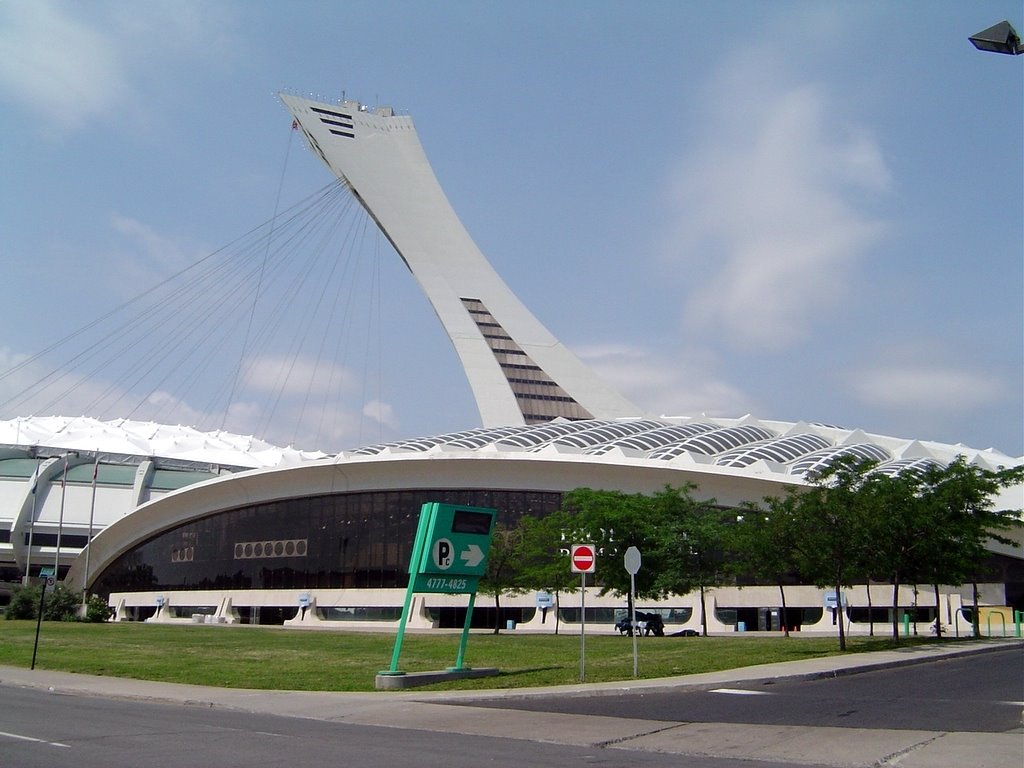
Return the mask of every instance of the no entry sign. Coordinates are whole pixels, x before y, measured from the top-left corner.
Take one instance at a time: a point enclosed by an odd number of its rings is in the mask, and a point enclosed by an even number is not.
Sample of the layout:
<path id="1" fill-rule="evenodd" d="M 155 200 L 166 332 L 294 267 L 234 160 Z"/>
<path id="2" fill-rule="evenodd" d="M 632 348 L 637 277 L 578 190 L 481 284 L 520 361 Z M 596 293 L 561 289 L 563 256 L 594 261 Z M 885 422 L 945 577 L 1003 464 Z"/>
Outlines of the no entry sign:
<path id="1" fill-rule="evenodd" d="M 596 569 L 596 555 L 594 545 L 584 544 L 578 544 L 571 547 L 570 555 L 572 571 L 574 573 L 593 573 Z"/>

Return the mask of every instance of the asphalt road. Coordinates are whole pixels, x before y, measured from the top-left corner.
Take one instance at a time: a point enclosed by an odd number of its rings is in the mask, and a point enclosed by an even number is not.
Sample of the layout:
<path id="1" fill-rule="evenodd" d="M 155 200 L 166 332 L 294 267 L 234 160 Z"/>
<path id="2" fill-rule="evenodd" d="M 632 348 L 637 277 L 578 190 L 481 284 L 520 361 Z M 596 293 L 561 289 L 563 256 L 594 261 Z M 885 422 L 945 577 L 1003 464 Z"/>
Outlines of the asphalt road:
<path id="1" fill-rule="evenodd" d="M 628 766 L 687 766 L 691 768 L 765 768 L 794 765 L 835 768 L 1020 768 L 1024 763 L 1024 646 L 1018 640 L 970 647 L 921 647 L 768 665 L 660 681 L 572 686 L 557 689 L 481 694 L 465 692 L 345 693 L 223 689 L 0 667 L 0 768 L 106 768 L 164 766 L 350 766 L 381 768 L 410 764 L 425 768 Z"/>
<path id="2" fill-rule="evenodd" d="M 815 680 L 783 679 L 766 684 L 743 683 L 707 690 L 660 691 L 611 696 L 553 696 L 452 702 L 480 707 L 677 722 L 701 722 L 881 729 L 1003 733 L 1020 729 L 1024 696 L 1024 653 L 1017 647 L 991 653 L 960 657 L 909 666 Z"/>
<path id="3" fill-rule="evenodd" d="M 590 746 L 571 746 L 523 740 L 339 723 L 198 707 L 65 695 L 34 689 L 0 687 L 0 767 L 5 768 L 194 768 L 295 768 L 306 766 L 389 768 L 406 765 L 421 768 L 517 768 L 638 767 L 749 768 L 750 761 L 707 756 L 690 757 L 652 752 L 619 751 Z M 762 768 L 777 768 L 787 763 L 759 763 Z"/>

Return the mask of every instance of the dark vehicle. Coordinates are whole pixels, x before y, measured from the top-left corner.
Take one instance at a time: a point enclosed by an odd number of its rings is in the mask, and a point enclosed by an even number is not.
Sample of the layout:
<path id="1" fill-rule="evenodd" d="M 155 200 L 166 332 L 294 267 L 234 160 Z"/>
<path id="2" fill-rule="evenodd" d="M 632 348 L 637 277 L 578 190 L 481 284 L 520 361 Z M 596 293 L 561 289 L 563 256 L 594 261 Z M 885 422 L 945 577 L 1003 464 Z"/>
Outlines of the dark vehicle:
<path id="1" fill-rule="evenodd" d="M 663 617 L 657 613 L 648 613 L 637 611 L 636 613 L 637 629 L 640 635 L 652 635 L 660 637 L 665 636 Z M 633 632 L 630 618 L 628 614 L 624 618 L 615 623 L 615 628 L 622 634 L 628 636 L 632 636 Z"/>

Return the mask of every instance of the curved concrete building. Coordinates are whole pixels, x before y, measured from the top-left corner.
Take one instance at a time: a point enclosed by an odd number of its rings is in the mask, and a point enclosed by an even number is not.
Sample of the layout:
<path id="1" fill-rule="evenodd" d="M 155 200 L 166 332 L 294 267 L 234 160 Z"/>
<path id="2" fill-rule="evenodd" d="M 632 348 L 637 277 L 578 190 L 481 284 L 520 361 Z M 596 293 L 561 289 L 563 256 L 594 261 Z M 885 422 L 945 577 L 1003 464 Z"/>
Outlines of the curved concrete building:
<path id="1" fill-rule="evenodd" d="M 219 621 L 292 622 L 319 627 L 398 621 L 420 505 L 433 501 L 497 508 L 502 522 L 513 526 L 523 515 L 543 515 L 559 507 L 563 493 L 581 486 L 652 494 L 667 486 L 695 485 L 698 495 L 728 507 L 780 493 L 843 454 L 879 460 L 879 471 L 893 473 L 966 455 L 970 461 L 992 469 L 1013 460 L 992 451 L 965 451 L 964 447 L 894 439 L 820 425 L 743 419 L 660 419 L 557 421 L 544 425 L 473 430 L 368 447 L 333 457 L 289 466 L 252 470 L 205 481 L 154 499 L 105 529 L 93 542 L 89 578 L 84 557 L 77 558 L 67 579 L 109 596 L 122 617 L 188 620 L 197 615 Z M 808 631 L 834 632 L 820 589 L 790 586 L 786 616 L 780 615 L 776 587 L 714 590 L 711 627 L 723 632 L 738 626 L 767 629 L 784 625 Z M 992 560 L 999 577 L 983 589 L 986 602 L 997 605 L 1024 600 L 1024 564 L 1017 549 L 993 545 Z M 957 624 L 964 596 L 958 588 L 946 588 L 937 607 L 932 596 L 905 588 L 901 599 L 925 618 L 940 613 L 947 624 Z M 420 626 L 461 626 L 463 600 L 433 594 L 418 598 Z M 643 607 L 662 611 L 671 630 L 695 626 L 700 619 L 693 594 Z M 528 628 L 545 629 L 531 595 L 503 598 L 504 615 Z M 610 630 L 621 599 L 589 595 L 587 623 Z M 851 631 L 857 631 L 857 612 L 869 603 L 865 586 L 851 592 Z M 560 616 L 571 625 L 578 620 L 577 597 L 563 595 Z M 1019 487 L 996 501 L 1002 506 L 1021 506 Z M 493 620 L 485 603 L 479 606 L 481 625 Z M 876 586 L 875 605 L 885 600 L 882 586 Z M 875 622 L 884 622 L 885 609 L 875 609 Z"/>

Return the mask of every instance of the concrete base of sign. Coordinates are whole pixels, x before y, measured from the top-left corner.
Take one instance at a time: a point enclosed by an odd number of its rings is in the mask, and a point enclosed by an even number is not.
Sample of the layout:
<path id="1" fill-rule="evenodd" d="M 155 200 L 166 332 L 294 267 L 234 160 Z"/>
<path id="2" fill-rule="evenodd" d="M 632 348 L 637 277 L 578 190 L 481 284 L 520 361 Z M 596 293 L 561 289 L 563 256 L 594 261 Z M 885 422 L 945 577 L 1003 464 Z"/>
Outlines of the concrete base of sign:
<path id="1" fill-rule="evenodd" d="M 376 674 L 375 687 L 379 690 L 400 690 L 454 680 L 468 679 L 495 676 L 501 672 L 498 668 L 467 668 L 457 669 L 451 668 L 446 670 L 409 673 L 396 673 L 384 672 Z"/>

